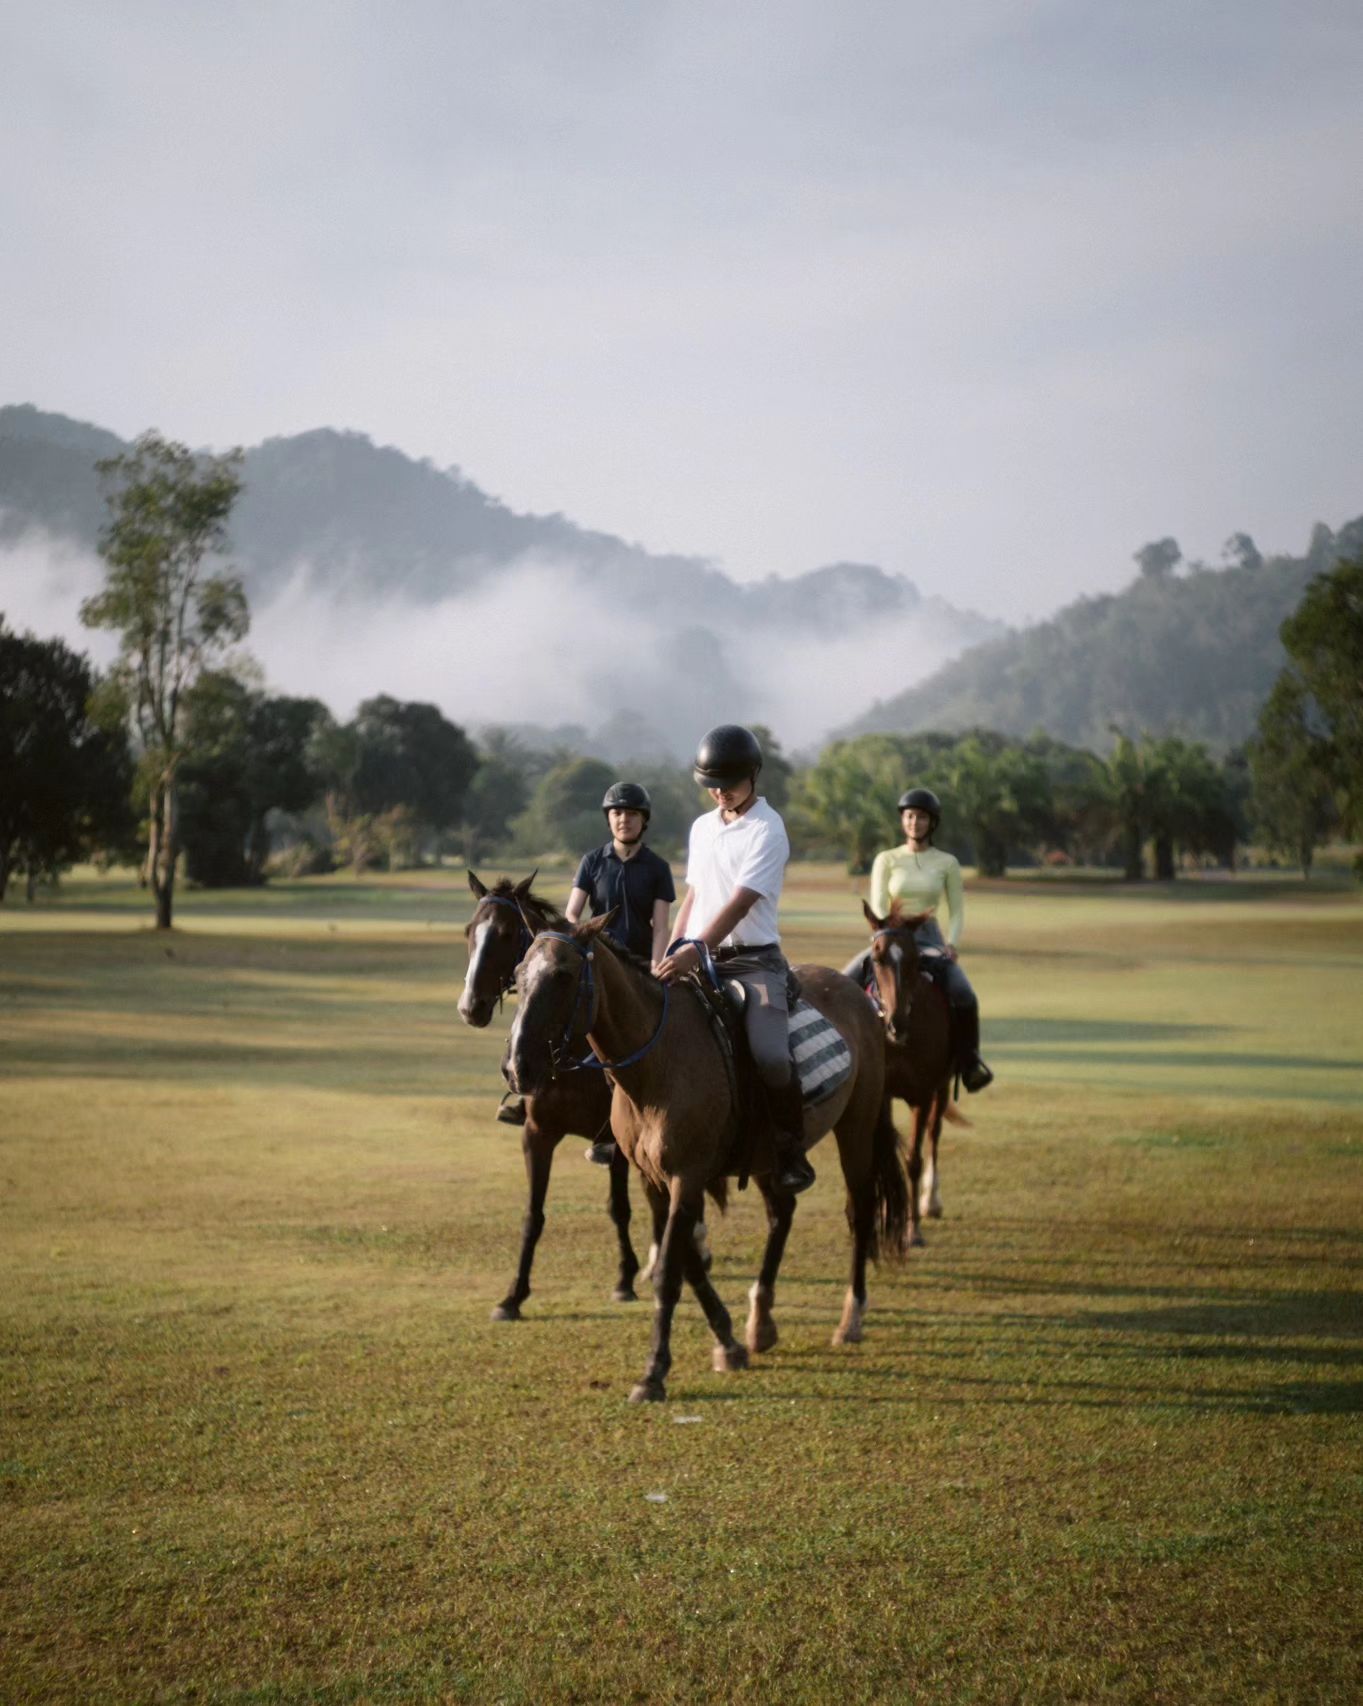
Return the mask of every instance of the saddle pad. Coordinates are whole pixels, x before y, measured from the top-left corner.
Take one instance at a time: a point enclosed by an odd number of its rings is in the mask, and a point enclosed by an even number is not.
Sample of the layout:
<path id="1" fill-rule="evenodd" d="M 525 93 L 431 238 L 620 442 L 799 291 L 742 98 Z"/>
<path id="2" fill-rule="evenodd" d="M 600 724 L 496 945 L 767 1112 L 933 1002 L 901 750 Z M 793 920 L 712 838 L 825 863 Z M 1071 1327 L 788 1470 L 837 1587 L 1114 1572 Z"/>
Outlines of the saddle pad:
<path id="1" fill-rule="evenodd" d="M 808 1002 L 802 999 L 788 1011 L 788 1026 L 791 1054 L 806 1105 L 817 1105 L 837 1091 L 851 1074 L 853 1062 L 851 1052 L 841 1033 Z"/>

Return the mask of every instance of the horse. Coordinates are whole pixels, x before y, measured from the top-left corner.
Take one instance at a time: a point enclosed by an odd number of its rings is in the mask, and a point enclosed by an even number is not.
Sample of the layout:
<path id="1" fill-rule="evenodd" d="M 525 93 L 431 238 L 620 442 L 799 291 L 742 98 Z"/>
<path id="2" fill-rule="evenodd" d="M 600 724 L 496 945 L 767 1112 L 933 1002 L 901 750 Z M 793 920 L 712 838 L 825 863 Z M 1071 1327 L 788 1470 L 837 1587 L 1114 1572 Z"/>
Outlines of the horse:
<path id="1" fill-rule="evenodd" d="M 529 1188 L 516 1276 L 509 1291 L 490 1313 L 493 1321 L 516 1322 L 531 1292 L 530 1278 L 536 1248 L 545 1224 L 544 1209 L 554 1152 L 565 1134 L 595 1139 L 604 1133 L 610 1121 L 611 1090 L 600 1073 L 583 1072 L 547 1085 L 542 1093 L 528 1098 L 521 1141 Z M 555 909 L 531 891 L 535 873 L 518 884 L 504 877 L 489 890 L 470 869 L 467 881 L 478 904 L 464 931 L 468 947 L 468 970 L 457 1008 L 462 1021 L 476 1028 L 486 1028 L 504 995 L 513 987 L 516 969 L 536 929 L 565 924 Z M 619 1267 L 612 1302 L 638 1301 L 634 1283 L 641 1266 L 630 1239 L 629 1162 L 617 1148 L 611 1162 L 608 1209 L 618 1240 Z"/>
<path id="2" fill-rule="evenodd" d="M 629 1394 L 633 1403 L 663 1401 L 671 1362 L 670 1333 L 683 1275 L 692 1286 L 714 1335 L 713 1365 L 718 1373 L 745 1368 L 751 1352 L 769 1349 L 778 1337 L 772 1310 L 776 1277 L 794 1213 L 794 1197 L 773 1184 L 775 1156 L 769 1133 L 736 1148 L 730 1137 L 739 1117 L 725 1054 L 697 990 L 659 984 L 649 967 L 602 936 L 610 915 L 565 930 L 537 928 L 531 913 L 521 913 L 534 938 L 517 973 L 520 1001 L 508 1044 L 511 1083 L 533 1096 L 586 1059 L 610 1073 L 615 1085 L 610 1118 L 616 1144 L 642 1175 L 655 1215 L 666 1215 L 654 1286 L 656 1300 L 651 1350 L 643 1375 Z M 850 1282 L 833 1344 L 860 1341 L 866 1307 L 866 1261 L 879 1253 L 903 1255 L 908 1221 L 908 1195 L 899 1143 L 884 1092 L 884 1045 L 874 1013 L 858 986 L 827 967 L 796 967 L 805 998 L 837 1029 L 852 1055 L 851 1074 L 820 1106 L 805 1109 L 806 1148 L 832 1130 L 836 1133 L 853 1240 Z M 769 1232 L 742 1345 L 692 1243 L 691 1232 L 707 1192 L 723 1207 L 729 1174 L 750 1173 L 763 1191 Z"/>
<path id="3" fill-rule="evenodd" d="M 872 932 L 869 954 L 852 965 L 865 965 L 870 975 L 870 990 L 884 1021 L 886 1092 L 907 1102 L 915 1119 L 908 1158 L 912 1221 L 909 1242 L 914 1248 L 924 1245 L 920 1217 L 940 1218 L 943 1213 L 939 1187 L 938 1150 L 943 1119 L 966 1125 L 970 1123 L 954 1108 L 950 1094 L 954 1062 L 949 1005 L 943 992 L 932 983 L 922 965 L 923 955 L 914 933 L 930 913 L 903 916 L 896 901 L 885 918 L 878 918 L 864 901 L 862 910 Z M 924 1136 L 929 1140 L 926 1173 L 924 1167 Z"/>

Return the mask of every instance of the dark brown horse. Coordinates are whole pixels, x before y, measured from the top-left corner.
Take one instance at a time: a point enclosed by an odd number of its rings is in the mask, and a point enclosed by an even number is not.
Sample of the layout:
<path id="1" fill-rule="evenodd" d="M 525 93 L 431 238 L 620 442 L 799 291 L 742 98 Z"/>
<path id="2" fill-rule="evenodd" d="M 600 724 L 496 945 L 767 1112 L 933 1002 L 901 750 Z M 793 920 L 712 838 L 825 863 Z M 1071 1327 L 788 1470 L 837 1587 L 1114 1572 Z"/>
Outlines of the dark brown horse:
<path id="1" fill-rule="evenodd" d="M 912 1197 L 911 1246 L 922 1246 L 921 1215 L 940 1218 L 942 1210 L 938 1180 L 938 1148 L 944 1118 L 968 1125 L 949 1099 L 954 1062 L 949 1007 L 945 994 L 928 978 L 914 931 L 930 914 L 902 916 L 897 902 L 882 920 L 863 902 L 863 912 L 872 931 L 868 962 L 874 993 L 885 1027 L 886 1094 L 906 1101 L 913 1115 L 913 1132 L 908 1155 L 908 1173 Z M 924 1168 L 925 1137 L 928 1145 L 926 1174 Z"/>
<path id="2" fill-rule="evenodd" d="M 545 1224 L 544 1209 L 555 1150 L 566 1134 L 595 1139 L 607 1134 L 612 1091 L 600 1072 L 581 1072 L 547 1085 L 541 1094 L 527 1097 L 522 1146 L 529 1188 L 516 1276 L 509 1291 L 491 1312 L 494 1320 L 517 1321 L 531 1292 L 530 1276 L 536 1248 Z M 516 968 L 531 940 L 533 929 L 565 925 L 555 909 L 531 892 L 534 875 L 515 885 L 505 876 L 491 890 L 470 870 L 469 886 L 478 904 L 465 930 L 469 966 L 457 1009 L 465 1024 L 485 1028 L 514 981 Z M 630 1239 L 629 1163 L 617 1149 L 611 1164 L 608 1209 L 618 1239 L 619 1267 L 612 1298 L 619 1303 L 638 1300 L 633 1284 L 641 1268 Z"/>
<path id="3" fill-rule="evenodd" d="M 559 1073 L 575 1071 L 588 1052 L 615 1080 L 610 1123 L 618 1146 L 643 1176 L 655 1212 L 666 1216 L 654 1284 L 656 1303 L 651 1355 L 630 1401 L 661 1401 L 671 1361 L 670 1331 L 683 1276 L 691 1283 L 716 1339 L 714 1367 L 721 1371 L 746 1367 L 749 1349 L 766 1349 L 777 1339 L 772 1312 L 776 1275 L 792 1219 L 795 1199 L 772 1185 L 773 1152 L 766 1136 L 755 1139 L 745 1164 L 735 1154 L 733 1097 L 724 1057 L 698 993 L 684 985 L 671 989 L 657 982 L 646 965 L 619 951 L 601 933 L 607 918 L 574 928 L 538 930 L 517 974 L 520 1002 L 509 1044 L 510 1079 L 523 1092 L 541 1094 Z M 875 1254 L 902 1255 L 909 1213 L 901 1155 L 884 1093 L 884 1044 L 875 1014 L 856 984 L 825 967 L 797 968 L 805 997 L 836 1027 L 851 1051 L 854 1070 L 838 1090 L 804 1116 L 806 1146 L 835 1130 L 853 1239 L 851 1279 L 834 1344 L 860 1340 L 866 1301 L 866 1261 Z M 767 1205 L 769 1228 L 761 1275 L 752 1289 L 746 1346 L 735 1341 L 731 1319 L 695 1252 L 691 1233 L 707 1191 L 722 1203 L 728 1176 L 743 1167 L 757 1180 Z"/>

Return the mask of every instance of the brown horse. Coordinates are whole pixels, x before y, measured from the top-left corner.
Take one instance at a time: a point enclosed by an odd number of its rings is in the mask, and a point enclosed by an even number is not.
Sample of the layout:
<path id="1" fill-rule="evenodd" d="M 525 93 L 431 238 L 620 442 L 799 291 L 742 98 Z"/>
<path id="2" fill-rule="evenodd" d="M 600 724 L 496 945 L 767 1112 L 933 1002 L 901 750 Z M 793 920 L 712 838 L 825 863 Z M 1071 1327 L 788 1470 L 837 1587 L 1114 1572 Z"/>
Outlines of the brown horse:
<path id="1" fill-rule="evenodd" d="M 910 1107 L 914 1122 L 908 1158 L 908 1173 L 912 1196 L 910 1245 L 922 1246 L 921 1215 L 940 1218 L 942 1209 L 938 1179 L 938 1147 L 944 1118 L 968 1124 L 951 1103 L 950 1092 L 954 1061 L 949 1005 L 943 992 L 929 980 L 914 932 L 930 914 L 902 916 L 897 901 L 882 920 L 863 902 L 863 911 L 872 932 L 868 967 L 875 999 L 885 1025 L 886 1096 L 902 1098 Z M 928 1141 L 926 1176 L 924 1172 L 924 1138 Z"/>
<path id="2" fill-rule="evenodd" d="M 610 1120 L 611 1091 L 600 1073 L 583 1072 L 547 1085 L 543 1093 L 527 1098 L 522 1147 L 529 1188 L 516 1276 L 509 1291 L 491 1312 L 495 1321 L 517 1321 L 531 1292 L 530 1276 L 536 1249 L 545 1224 L 544 1209 L 555 1150 L 566 1134 L 595 1139 L 605 1134 Z M 504 876 L 491 890 L 470 870 L 469 886 L 478 904 L 465 930 L 469 965 L 458 1005 L 459 1017 L 474 1028 L 485 1028 L 514 981 L 515 972 L 535 930 L 564 923 L 554 908 L 531 892 L 535 874 L 516 885 Z M 629 1163 L 617 1149 L 611 1164 L 608 1209 L 618 1239 L 619 1269 L 612 1299 L 618 1302 L 637 1301 L 634 1282 L 641 1268 L 630 1239 Z"/>
<path id="3" fill-rule="evenodd" d="M 733 1097 L 723 1053 L 696 990 L 657 983 L 647 966 L 620 951 L 601 933 L 609 918 L 565 930 L 538 930 L 518 973 L 520 1003 L 509 1044 L 510 1077 L 522 1091 L 539 1094 L 560 1074 L 600 1066 L 614 1079 L 611 1122 L 617 1144 L 643 1176 L 655 1212 L 667 1216 L 654 1281 L 656 1303 L 651 1355 L 630 1401 L 661 1401 L 671 1361 L 670 1331 L 683 1276 L 691 1283 L 716 1339 L 713 1364 L 718 1372 L 746 1367 L 749 1350 L 767 1349 L 777 1338 L 772 1312 L 776 1276 L 793 1215 L 794 1198 L 772 1184 L 774 1157 L 768 1137 L 756 1138 L 745 1161 L 735 1154 Z M 871 1005 L 851 981 L 824 967 L 797 968 L 805 997 L 840 1033 L 852 1053 L 853 1071 L 839 1089 L 804 1116 L 807 1147 L 833 1129 L 846 1184 L 853 1249 L 850 1283 L 834 1344 L 860 1340 L 866 1303 L 865 1262 L 878 1253 L 902 1255 L 908 1220 L 908 1196 L 898 1142 L 884 1093 L 884 1044 Z M 746 1347 L 734 1338 L 731 1319 L 705 1272 L 690 1235 L 707 1191 L 722 1204 L 728 1174 L 749 1170 L 763 1192 L 770 1225 L 761 1273 L 751 1292 Z"/>

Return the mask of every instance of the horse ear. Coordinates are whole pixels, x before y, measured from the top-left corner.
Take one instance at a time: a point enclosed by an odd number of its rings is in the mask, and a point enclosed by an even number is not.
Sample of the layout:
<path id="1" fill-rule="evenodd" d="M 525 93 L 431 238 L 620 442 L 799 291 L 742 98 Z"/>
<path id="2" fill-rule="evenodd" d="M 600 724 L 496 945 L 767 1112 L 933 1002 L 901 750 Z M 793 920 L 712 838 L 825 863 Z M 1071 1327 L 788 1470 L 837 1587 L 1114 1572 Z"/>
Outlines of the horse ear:
<path id="1" fill-rule="evenodd" d="M 472 869 L 468 869 L 467 874 L 469 888 L 476 899 L 480 900 L 488 894 L 488 888 L 479 879 Z"/>
<path id="2" fill-rule="evenodd" d="M 882 920 L 877 917 L 867 902 L 862 900 L 862 909 L 866 920 L 873 930 L 879 930 L 882 926 Z"/>
<path id="3" fill-rule="evenodd" d="M 528 877 L 514 886 L 513 892 L 518 902 L 529 896 L 537 875 L 537 867 Z"/>
<path id="4" fill-rule="evenodd" d="M 586 937 L 593 940 L 605 930 L 617 916 L 619 908 L 613 908 L 608 912 L 596 917 L 579 927 L 579 932 Z"/>

